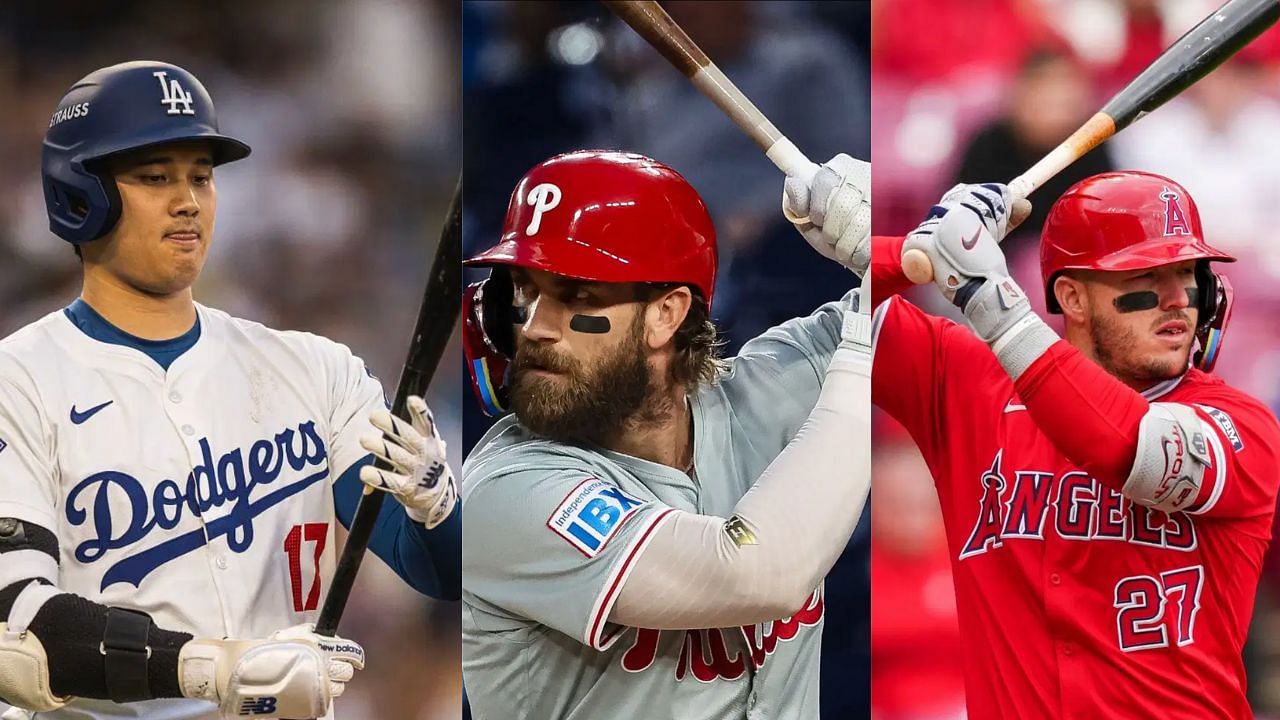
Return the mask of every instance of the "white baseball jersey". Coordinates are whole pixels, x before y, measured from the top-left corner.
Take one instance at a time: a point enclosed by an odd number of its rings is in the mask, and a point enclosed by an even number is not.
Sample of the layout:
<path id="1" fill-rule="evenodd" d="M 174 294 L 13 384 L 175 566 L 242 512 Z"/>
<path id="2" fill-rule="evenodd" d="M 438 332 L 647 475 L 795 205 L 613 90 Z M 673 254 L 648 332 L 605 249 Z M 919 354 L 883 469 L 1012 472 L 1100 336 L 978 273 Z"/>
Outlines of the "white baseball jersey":
<path id="1" fill-rule="evenodd" d="M 165 370 L 137 348 L 101 342 L 85 334 L 59 309 L 0 342 L 0 517 L 15 517 L 53 530 L 60 544 L 59 588 L 99 603 L 147 612 L 161 628 L 212 638 L 262 638 L 279 629 L 314 620 L 334 566 L 334 503 L 330 481 L 366 455 L 357 438 L 375 432 L 367 417 L 384 403 L 382 388 L 345 346 L 308 333 L 276 331 L 198 304 L 199 339 Z M 76 699 L 64 709 L 37 715 L 52 720 L 141 717 L 183 719 L 217 717 L 209 702 L 166 698 L 121 706 L 104 700 Z"/>
<path id="2" fill-rule="evenodd" d="M 606 718 L 679 718 L 683 720 L 810 720 L 818 717 L 818 677 L 824 604 L 821 586 L 788 617 L 744 627 L 660 631 L 619 626 L 609 621 L 609 612 L 649 533 L 665 515 L 678 510 L 726 517 L 797 432 L 816 403 L 827 368 L 839 342 L 846 300 L 822 306 L 808 317 L 791 320 L 748 342 L 731 362 L 731 370 L 717 385 L 700 388 L 691 398 L 696 478 L 670 467 L 604 449 L 549 441 L 532 435 L 511 415 L 497 423 L 466 460 L 463 471 L 464 543 L 463 618 L 464 676 L 476 720 L 596 720 Z M 806 492 L 802 478 L 797 478 L 796 492 Z"/>

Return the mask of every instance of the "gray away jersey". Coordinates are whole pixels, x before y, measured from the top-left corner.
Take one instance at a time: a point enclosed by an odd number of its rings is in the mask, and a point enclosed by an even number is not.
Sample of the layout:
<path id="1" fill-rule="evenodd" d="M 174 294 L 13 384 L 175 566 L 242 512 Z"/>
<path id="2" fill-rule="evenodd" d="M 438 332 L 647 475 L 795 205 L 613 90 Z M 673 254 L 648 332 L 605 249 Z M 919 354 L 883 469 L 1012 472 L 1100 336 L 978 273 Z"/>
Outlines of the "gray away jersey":
<path id="1" fill-rule="evenodd" d="M 476 720 L 592 720 L 605 718 L 794 720 L 818 717 L 818 685 L 823 606 L 821 586 L 791 617 L 753 626 L 679 631 L 627 628 L 608 622 L 609 612 L 637 556 L 660 519 L 676 510 L 728 517 L 738 501 L 798 431 L 815 404 L 830 360 L 838 344 L 845 302 L 825 304 L 809 317 L 790 320 L 746 344 L 718 385 L 701 388 L 692 398 L 695 478 L 673 468 L 599 448 L 564 444 L 536 438 L 509 415 L 491 429 L 465 463 L 463 473 L 464 540 L 463 629 L 465 682 Z"/>

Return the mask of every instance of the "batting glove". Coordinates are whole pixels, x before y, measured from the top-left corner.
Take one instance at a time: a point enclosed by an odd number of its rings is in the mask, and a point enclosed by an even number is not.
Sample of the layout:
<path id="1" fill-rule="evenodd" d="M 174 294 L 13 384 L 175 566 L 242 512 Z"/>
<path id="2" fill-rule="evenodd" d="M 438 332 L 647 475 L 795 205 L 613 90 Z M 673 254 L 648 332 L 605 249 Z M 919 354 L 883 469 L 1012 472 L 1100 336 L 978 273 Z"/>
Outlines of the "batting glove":
<path id="1" fill-rule="evenodd" d="M 300 625 L 276 632 L 268 640 L 193 640 L 184 645 L 179 655 L 179 679 L 184 697 L 206 700 L 217 704 L 222 718 L 260 716 L 293 720 L 325 717 L 334 698 L 340 696 L 356 670 L 364 668 L 365 654 L 360 644 L 340 638 L 316 635 L 310 625 Z"/>
<path id="2" fill-rule="evenodd" d="M 787 177 L 784 184 L 783 213 L 812 247 L 825 257 L 834 260 L 861 277 L 866 273 L 870 263 L 871 181 L 870 164 L 840 153 L 821 166 L 808 182 L 798 177 Z"/>
<path id="3" fill-rule="evenodd" d="M 421 397 L 411 395 L 405 403 L 411 420 L 407 423 L 381 408 L 371 414 L 370 421 L 383 434 L 360 439 L 361 445 L 376 457 L 389 465 L 391 470 L 383 470 L 372 465 L 363 467 L 360 472 L 361 481 L 374 488 L 392 494 L 405 508 L 410 518 L 432 529 L 449 517 L 457 501 L 456 483 L 446 460 L 446 444 L 439 435 L 431 411 Z"/>

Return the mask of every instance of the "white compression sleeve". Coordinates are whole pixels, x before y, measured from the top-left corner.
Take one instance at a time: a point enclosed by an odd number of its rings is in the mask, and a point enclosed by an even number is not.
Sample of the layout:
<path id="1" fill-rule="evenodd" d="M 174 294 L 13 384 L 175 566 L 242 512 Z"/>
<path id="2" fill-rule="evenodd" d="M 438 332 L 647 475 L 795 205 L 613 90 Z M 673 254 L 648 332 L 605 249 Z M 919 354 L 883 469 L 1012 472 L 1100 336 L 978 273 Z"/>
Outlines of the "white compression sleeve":
<path id="1" fill-rule="evenodd" d="M 870 488 L 870 352 L 856 349 L 846 340 L 832 357 L 817 404 L 797 434 L 734 508 L 735 520 L 683 512 L 672 512 L 656 530 L 628 576 L 608 619 L 625 626 L 659 629 L 687 629 L 744 625 L 781 619 L 793 614 L 820 583 L 847 544 L 860 516 Z M 742 542 L 744 536 L 753 536 L 754 542 Z"/>

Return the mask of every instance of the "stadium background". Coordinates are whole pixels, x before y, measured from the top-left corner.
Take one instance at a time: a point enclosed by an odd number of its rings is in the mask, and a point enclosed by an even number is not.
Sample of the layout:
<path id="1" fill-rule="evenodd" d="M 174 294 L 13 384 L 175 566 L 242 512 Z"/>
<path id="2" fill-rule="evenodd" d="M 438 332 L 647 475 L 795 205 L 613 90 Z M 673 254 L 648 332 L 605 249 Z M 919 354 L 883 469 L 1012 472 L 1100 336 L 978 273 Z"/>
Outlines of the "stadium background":
<path id="1" fill-rule="evenodd" d="M 1213 0 L 873 0 L 873 224 L 877 234 L 908 233 L 941 194 L 955 182 L 1009 181 L 1060 141 L 1182 33 L 1221 3 Z M 1108 169 L 1141 169 L 1167 175 L 1185 186 L 1197 202 L 1209 242 L 1240 257 L 1236 265 L 1219 265 L 1235 286 L 1235 309 L 1217 372 L 1237 387 L 1280 409 L 1280 247 L 1275 244 L 1275 208 L 1280 207 L 1280 61 L 1280 36 L 1271 31 L 1181 97 L 1143 119 L 1032 196 L 1037 211 L 1006 243 L 1015 276 L 1042 312 L 1038 258 L 1038 229 L 1053 200 L 1077 180 Z M 879 720 L 951 720 L 964 717 L 953 590 L 936 496 L 925 467 L 906 432 L 882 418 L 874 430 L 873 511 L 873 716 Z M 1280 558 L 1273 548 L 1262 584 L 1246 656 L 1251 700 L 1260 717 L 1280 717 Z M 934 291 L 914 292 L 912 300 L 936 312 L 947 312 Z"/>
<path id="2" fill-rule="evenodd" d="M 639 37 L 595 2 L 463 2 L 464 164 L 464 252 L 472 254 L 497 242 L 510 193 L 521 176 L 534 165 L 558 153 L 581 148 L 625 149 L 649 155 L 684 174 L 707 202 L 718 232 L 720 267 L 712 316 L 727 341 L 726 353 L 732 355 L 742 343 L 782 320 L 806 314 L 852 288 L 853 275 L 815 253 L 780 215 L 782 176 L 741 132 Z M 820 163 L 841 151 L 866 160 L 869 146 L 868 65 L 870 6 L 866 2 L 664 2 L 672 16 L 760 109 L 813 160 Z M 865 718 L 868 710 L 867 533 L 865 520 L 826 584 L 826 612 L 823 648 L 822 704 L 824 717 Z M 467 389 L 465 437 L 468 450 L 489 425 Z M 482 280 L 484 272 L 468 272 L 467 282 Z"/>
<path id="3" fill-rule="evenodd" d="M 79 266 L 70 246 L 48 231 L 40 182 L 40 145 L 49 117 L 66 88 L 95 68 L 132 59 L 164 59 L 196 73 L 214 97 L 222 129 L 254 147 L 249 159 L 218 169 L 219 209 L 215 242 L 195 293 L 198 301 L 273 327 L 315 332 L 349 345 L 393 392 L 445 211 L 460 168 L 459 5 L 447 0 L 257 0 L 253 2 L 26 0 L 0 3 L 0 234 L 0 336 L 69 303 L 79 291 Z M 365 646 L 370 662 L 337 705 L 340 717 L 358 720 L 453 720 L 460 716 L 459 604 L 430 601 L 411 591 L 376 558 L 366 560 L 340 630 Z M 428 398 L 451 449 L 460 447 L 460 344 L 454 341 Z"/>

